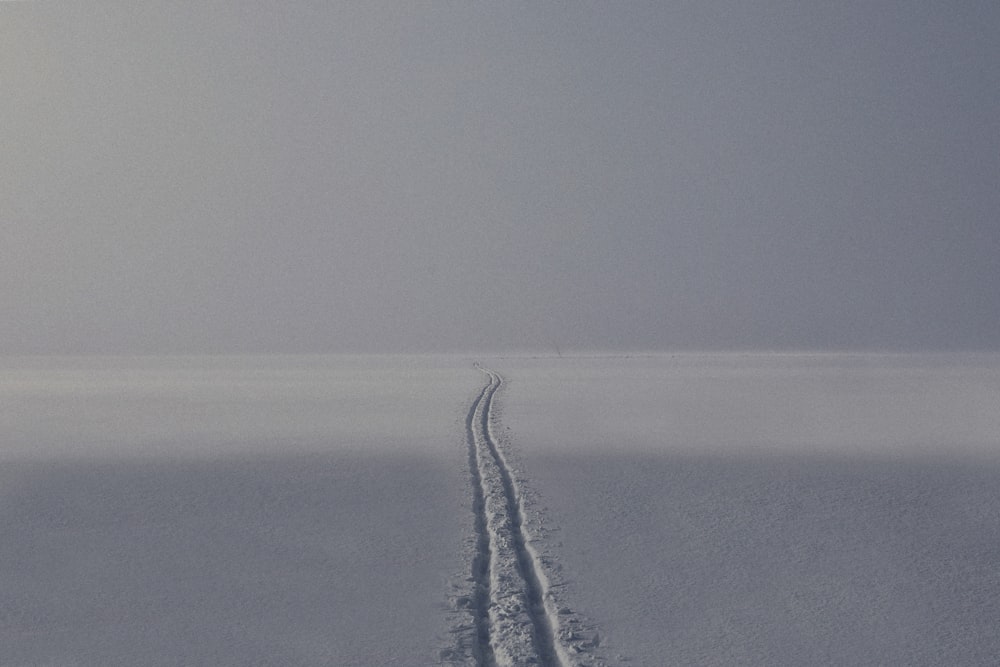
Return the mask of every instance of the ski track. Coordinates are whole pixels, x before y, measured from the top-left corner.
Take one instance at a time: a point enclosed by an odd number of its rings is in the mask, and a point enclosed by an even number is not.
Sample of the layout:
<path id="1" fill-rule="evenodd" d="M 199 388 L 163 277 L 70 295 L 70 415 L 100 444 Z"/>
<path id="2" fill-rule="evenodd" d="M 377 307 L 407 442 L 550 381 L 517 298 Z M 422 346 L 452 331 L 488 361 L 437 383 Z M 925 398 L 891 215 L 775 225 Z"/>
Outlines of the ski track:
<path id="1" fill-rule="evenodd" d="M 475 516 L 476 550 L 473 560 L 475 648 L 473 653 L 479 667 L 503 667 L 536 664 L 541 667 L 570 667 L 575 664 L 560 641 L 558 610 L 548 590 L 549 585 L 538 554 L 524 533 L 525 518 L 520 491 L 491 427 L 494 398 L 504 380 L 498 373 L 477 366 L 488 378 L 488 382 L 471 407 L 466 420 L 471 474 L 473 481 L 473 507 Z"/>

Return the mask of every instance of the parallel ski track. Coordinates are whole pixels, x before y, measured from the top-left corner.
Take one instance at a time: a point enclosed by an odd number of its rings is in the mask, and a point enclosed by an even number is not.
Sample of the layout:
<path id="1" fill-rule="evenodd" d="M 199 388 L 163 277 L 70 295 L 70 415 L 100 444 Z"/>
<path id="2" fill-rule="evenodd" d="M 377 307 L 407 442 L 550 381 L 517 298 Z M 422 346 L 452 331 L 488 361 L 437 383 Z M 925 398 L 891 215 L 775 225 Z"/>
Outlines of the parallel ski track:
<path id="1" fill-rule="evenodd" d="M 478 461 L 475 416 L 492 384 L 488 384 L 482 390 L 470 409 L 466 421 L 470 467 L 473 483 L 473 496 L 474 528 L 476 536 L 476 549 L 472 565 L 472 576 L 474 584 L 473 603 L 475 638 L 473 648 L 477 665 L 484 667 L 492 667 L 496 664 L 490 644 L 489 610 L 490 598 L 490 574 L 489 570 L 490 548 L 490 539 L 486 524 L 484 489 Z"/>
<path id="2" fill-rule="evenodd" d="M 501 667 L 537 664 L 541 667 L 570 667 L 572 662 L 558 640 L 558 615 L 547 595 L 547 582 L 537 555 L 524 534 L 524 513 L 519 490 L 491 428 L 494 397 L 504 382 L 499 373 L 479 367 L 488 377 L 488 382 L 470 409 L 466 421 L 474 496 L 473 500 L 477 546 L 473 567 L 476 638 L 475 657 L 480 667 Z"/>

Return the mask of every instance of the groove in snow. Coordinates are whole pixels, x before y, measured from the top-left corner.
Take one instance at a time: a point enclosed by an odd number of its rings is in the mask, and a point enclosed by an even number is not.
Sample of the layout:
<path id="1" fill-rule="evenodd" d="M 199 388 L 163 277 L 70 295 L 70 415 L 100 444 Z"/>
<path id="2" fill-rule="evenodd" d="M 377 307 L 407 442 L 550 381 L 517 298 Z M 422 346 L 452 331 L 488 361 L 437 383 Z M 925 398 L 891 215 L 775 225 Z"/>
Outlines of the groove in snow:
<path id="1" fill-rule="evenodd" d="M 489 563 L 490 553 L 489 534 L 486 527 L 486 520 L 484 490 L 478 460 L 475 431 L 475 416 L 489 388 L 488 384 L 480 393 L 467 415 L 466 424 L 469 449 L 470 468 L 473 481 L 473 496 L 474 528 L 476 539 L 476 547 L 472 562 L 474 633 L 473 650 L 476 663 L 484 667 L 489 667 L 495 664 L 490 643 L 489 610 L 490 596 Z"/>
<path id="2" fill-rule="evenodd" d="M 494 396 L 503 384 L 503 378 L 496 372 L 480 368 L 488 377 L 488 382 L 472 406 L 466 420 L 473 482 L 475 523 L 477 546 L 473 564 L 476 661 L 484 667 L 526 665 L 539 665 L 543 667 L 570 667 L 572 663 L 565 649 L 557 639 L 559 632 L 558 613 L 548 593 L 548 584 L 537 553 L 526 538 L 523 528 L 524 516 L 520 493 L 506 460 L 491 430 L 491 418 Z"/>

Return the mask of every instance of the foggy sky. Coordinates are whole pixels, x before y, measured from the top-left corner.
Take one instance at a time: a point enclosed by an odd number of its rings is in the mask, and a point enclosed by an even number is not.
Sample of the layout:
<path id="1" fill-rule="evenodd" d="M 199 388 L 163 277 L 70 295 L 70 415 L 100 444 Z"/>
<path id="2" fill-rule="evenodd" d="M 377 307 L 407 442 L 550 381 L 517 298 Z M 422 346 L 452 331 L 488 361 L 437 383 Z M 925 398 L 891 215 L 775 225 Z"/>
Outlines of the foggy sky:
<path id="1" fill-rule="evenodd" d="M 993 0 L 942 2 L 732 0 L 724 2 L 582 3 L 271 3 L 0 3 L 0 354 L 534 350 L 811 349 L 1000 349 L 1000 5 Z"/>

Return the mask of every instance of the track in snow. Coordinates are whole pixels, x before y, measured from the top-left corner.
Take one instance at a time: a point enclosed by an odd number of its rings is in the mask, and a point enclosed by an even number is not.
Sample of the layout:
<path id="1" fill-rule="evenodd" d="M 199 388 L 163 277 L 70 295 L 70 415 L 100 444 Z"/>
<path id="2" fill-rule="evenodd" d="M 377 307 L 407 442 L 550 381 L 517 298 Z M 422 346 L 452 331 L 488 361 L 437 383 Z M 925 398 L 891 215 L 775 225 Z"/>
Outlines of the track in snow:
<path id="1" fill-rule="evenodd" d="M 473 487 L 473 499 L 477 545 L 473 567 L 476 638 L 475 657 L 481 667 L 505 667 L 509 665 L 538 665 L 542 667 L 568 667 L 572 662 L 558 639 L 558 616 L 547 590 L 547 583 L 536 553 L 526 538 L 523 528 L 524 515 L 519 492 L 506 461 L 491 430 L 491 412 L 495 395 L 504 382 L 497 372 L 480 368 L 490 379 L 471 407 L 466 422 Z"/>

